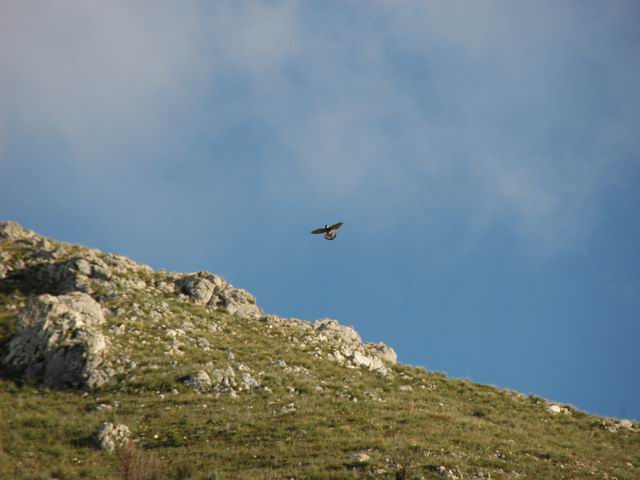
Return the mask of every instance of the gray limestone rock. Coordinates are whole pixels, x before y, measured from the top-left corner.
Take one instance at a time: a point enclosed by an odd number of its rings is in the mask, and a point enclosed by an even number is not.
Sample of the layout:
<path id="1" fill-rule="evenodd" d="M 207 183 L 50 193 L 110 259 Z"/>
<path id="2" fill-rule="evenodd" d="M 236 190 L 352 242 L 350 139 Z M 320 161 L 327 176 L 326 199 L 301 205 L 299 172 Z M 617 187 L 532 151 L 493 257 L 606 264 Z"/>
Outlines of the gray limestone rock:
<path id="1" fill-rule="evenodd" d="M 242 372 L 240 376 L 239 387 L 241 391 L 249 392 L 260 387 L 259 382 L 248 372 Z"/>
<path id="2" fill-rule="evenodd" d="M 190 376 L 185 382 L 186 385 L 200 392 L 208 390 L 212 387 L 212 381 L 209 375 L 203 370 L 199 370 Z"/>
<path id="3" fill-rule="evenodd" d="M 198 272 L 198 273 L 187 275 L 176 282 L 176 286 L 179 291 L 188 295 L 194 303 L 204 305 L 208 304 L 213 294 L 214 289 L 216 285 L 215 281 L 218 280 L 221 284 L 221 280 L 216 276 L 207 272 Z"/>
<path id="4" fill-rule="evenodd" d="M 0 240 L 8 240 L 12 241 L 21 240 L 33 237 L 35 234 L 30 230 L 24 228 L 16 222 L 12 221 L 2 221 L 0 224 Z"/>
<path id="5" fill-rule="evenodd" d="M 337 339 L 349 343 L 361 343 L 362 341 L 357 332 L 351 327 L 342 325 L 337 321 L 333 319 L 321 319 L 313 322 L 313 327 L 318 334 L 322 334 L 329 338 Z"/>
<path id="6" fill-rule="evenodd" d="M 99 427 L 94 435 L 94 441 L 97 447 L 109 453 L 113 453 L 117 446 L 126 444 L 129 440 L 130 436 L 130 430 L 125 424 L 114 424 L 109 422 L 105 422 Z"/>
<path id="7" fill-rule="evenodd" d="M 213 369 L 211 373 L 211 380 L 213 384 L 213 390 L 217 392 L 235 396 L 237 391 L 249 393 L 261 387 L 261 385 L 253 376 L 249 368 L 243 364 L 238 364 L 235 370 L 232 365 L 228 365 L 224 368 Z"/>
<path id="8" fill-rule="evenodd" d="M 198 272 L 192 274 L 184 275 L 176 280 L 176 287 L 179 292 L 187 295 L 194 303 L 207 306 L 213 309 L 224 311 L 245 318 L 259 318 L 262 314 L 261 309 L 257 306 L 255 297 L 244 290 L 236 288 L 226 282 L 220 277 L 208 272 Z"/>
<path id="9" fill-rule="evenodd" d="M 381 342 L 377 343 L 366 343 L 365 348 L 370 355 L 379 359 L 384 362 L 392 364 L 397 364 L 397 354 L 392 348 Z"/>
<path id="10" fill-rule="evenodd" d="M 313 323 L 313 327 L 319 339 L 327 343 L 332 347 L 328 358 L 346 366 L 366 368 L 384 375 L 390 373 L 386 363 L 395 364 L 397 360 L 395 351 L 382 343 L 376 344 L 364 344 L 357 332 L 351 327 L 342 325 L 334 319 L 322 319 Z"/>
<path id="11" fill-rule="evenodd" d="M 33 297 L 19 315 L 16 335 L 8 344 L 7 353 L 1 362 L 24 370 L 24 378 L 28 382 L 54 388 L 74 387 L 78 388 L 94 388 L 106 383 L 114 372 L 105 360 L 108 344 L 99 327 L 104 321 L 103 313 L 99 304 L 85 293 L 77 292 L 57 297 L 47 294 Z"/>
<path id="12" fill-rule="evenodd" d="M 103 260 L 92 250 L 88 250 L 81 256 L 74 256 L 63 262 L 50 264 L 39 271 L 39 279 L 42 284 L 48 286 L 47 289 L 53 293 L 65 293 L 79 291 L 91 294 L 99 290 L 103 290 L 112 292 L 115 288 L 114 283 L 110 281 L 112 277 L 112 272 Z"/>

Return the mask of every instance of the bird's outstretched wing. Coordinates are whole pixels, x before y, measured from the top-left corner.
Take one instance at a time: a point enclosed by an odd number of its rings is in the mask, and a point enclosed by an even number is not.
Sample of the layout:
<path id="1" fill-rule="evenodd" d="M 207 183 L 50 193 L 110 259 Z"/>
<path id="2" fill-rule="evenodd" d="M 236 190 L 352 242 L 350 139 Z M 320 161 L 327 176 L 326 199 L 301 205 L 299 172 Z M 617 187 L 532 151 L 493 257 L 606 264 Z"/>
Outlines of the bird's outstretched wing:
<path id="1" fill-rule="evenodd" d="M 334 224 L 328 227 L 328 230 L 336 230 L 340 228 L 343 224 L 343 222 L 339 222 Z"/>
<path id="2" fill-rule="evenodd" d="M 326 233 L 327 230 L 323 227 L 321 228 L 316 229 L 310 232 L 313 234 L 321 234 Z"/>

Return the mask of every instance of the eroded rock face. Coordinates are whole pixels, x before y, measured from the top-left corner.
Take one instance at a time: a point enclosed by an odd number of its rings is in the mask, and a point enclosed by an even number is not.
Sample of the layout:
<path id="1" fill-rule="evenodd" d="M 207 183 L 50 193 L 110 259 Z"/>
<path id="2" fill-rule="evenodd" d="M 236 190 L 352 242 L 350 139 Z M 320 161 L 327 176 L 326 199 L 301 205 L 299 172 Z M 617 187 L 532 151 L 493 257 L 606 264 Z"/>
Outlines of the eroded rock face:
<path id="1" fill-rule="evenodd" d="M 95 388 L 108 381 L 113 372 L 108 366 L 105 358 L 107 351 L 107 342 L 99 328 L 104 321 L 103 313 L 99 304 L 85 293 L 76 292 L 58 297 L 46 294 L 31 298 L 26 307 L 19 315 L 16 336 L 8 343 L 8 352 L 2 360 L 6 364 L 19 368 L 24 368 L 24 378 L 28 382 L 53 388 L 73 387 L 78 388 Z"/>
<path id="2" fill-rule="evenodd" d="M 197 272 L 199 273 L 190 274 L 183 276 L 176 281 L 176 286 L 179 291 L 187 295 L 193 302 L 201 305 L 205 305 L 213 309 L 220 310 L 246 318 L 256 318 L 262 315 L 261 309 L 257 306 L 255 297 L 245 290 L 236 288 L 226 282 L 219 276 L 206 272 Z"/>

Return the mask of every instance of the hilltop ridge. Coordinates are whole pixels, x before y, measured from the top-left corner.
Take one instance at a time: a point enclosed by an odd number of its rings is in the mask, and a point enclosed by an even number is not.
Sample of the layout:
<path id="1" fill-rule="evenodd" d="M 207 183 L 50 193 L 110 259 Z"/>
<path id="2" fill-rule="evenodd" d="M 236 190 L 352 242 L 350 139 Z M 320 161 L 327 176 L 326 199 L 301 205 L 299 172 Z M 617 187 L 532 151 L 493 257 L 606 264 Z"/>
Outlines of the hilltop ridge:
<path id="1" fill-rule="evenodd" d="M 459 380 L 398 363 L 395 351 L 383 343 L 365 343 L 353 328 L 327 318 L 313 321 L 285 318 L 263 312 L 253 295 L 210 272 L 181 273 L 158 271 L 119 255 L 48 239 L 13 222 L 0 222 L 0 405 L 3 423 L 0 435 L 0 478 L 122 478 L 122 456 L 108 454 L 130 441 L 137 445 L 139 458 L 152 457 L 146 478 L 503 478 L 635 478 L 640 464 L 640 436 L 637 422 L 589 416 L 568 405 L 555 404 L 536 397 Z"/>

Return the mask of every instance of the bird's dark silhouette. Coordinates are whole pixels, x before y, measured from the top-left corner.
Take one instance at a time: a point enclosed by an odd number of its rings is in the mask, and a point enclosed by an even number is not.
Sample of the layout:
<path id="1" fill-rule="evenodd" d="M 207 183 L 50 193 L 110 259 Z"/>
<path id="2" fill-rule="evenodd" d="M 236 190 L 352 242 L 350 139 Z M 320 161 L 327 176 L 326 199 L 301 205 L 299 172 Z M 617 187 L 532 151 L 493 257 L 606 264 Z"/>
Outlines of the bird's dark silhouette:
<path id="1" fill-rule="evenodd" d="M 328 225 L 328 224 L 323 227 L 311 231 L 312 234 L 324 234 L 324 238 L 327 240 L 333 240 L 337 237 L 336 230 L 339 229 L 343 224 L 343 222 L 338 222 L 332 225 Z"/>

